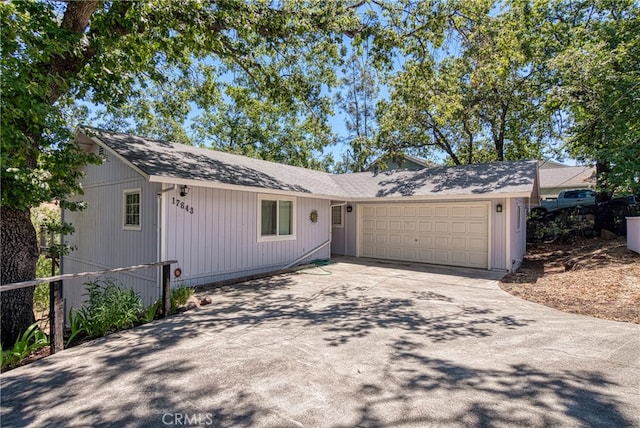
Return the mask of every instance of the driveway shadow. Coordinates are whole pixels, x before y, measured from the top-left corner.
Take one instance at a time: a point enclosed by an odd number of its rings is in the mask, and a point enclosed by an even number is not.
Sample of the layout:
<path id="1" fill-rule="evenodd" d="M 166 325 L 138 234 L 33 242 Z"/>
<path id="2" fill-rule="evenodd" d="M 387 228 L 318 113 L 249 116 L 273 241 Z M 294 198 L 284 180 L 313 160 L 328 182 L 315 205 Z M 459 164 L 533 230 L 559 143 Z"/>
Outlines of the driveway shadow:
<path id="1" fill-rule="evenodd" d="M 626 416 L 619 410 L 625 406 L 610 390 L 618 385 L 608 380 L 605 373 L 595 371 L 567 370 L 551 373 L 526 364 L 512 364 L 504 368 L 479 368 L 461 364 L 450 360 L 430 357 L 424 344 L 413 341 L 405 336 L 391 343 L 392 356 L 384 369 L 384 383 L 367 383 L 361 385 L 358 396 L 362 404 L 359 409 L 360 416 L 356 426 L 416 426 L 490 427 L 509 426 L 527 427 L 556 426 L 626 427 L 637 426 L 635 421 Z M 434 410 L 432 399 L 411 401 L 412 406 L 406 406 L 409 399 L 420 395 L 443 397 L 442 405 L 454 409 L 444 418 L 438 408 Z M 390 409 L 413 409 L 391 420 L 386 416 Z M 434 412 L 415 410 L 421 405 Z M 465 404 L 456 406 L 456 401 Z"/>

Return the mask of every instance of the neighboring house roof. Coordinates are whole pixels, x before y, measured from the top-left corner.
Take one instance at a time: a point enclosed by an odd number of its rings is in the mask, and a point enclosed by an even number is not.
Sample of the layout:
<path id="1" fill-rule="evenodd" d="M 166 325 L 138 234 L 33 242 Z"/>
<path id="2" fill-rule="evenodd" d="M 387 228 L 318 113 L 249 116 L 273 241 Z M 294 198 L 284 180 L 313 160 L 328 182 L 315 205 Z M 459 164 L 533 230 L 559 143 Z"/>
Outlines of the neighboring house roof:
<path id="1" fill-rule="evenodd" d="M 537 198 L 537 161 L 520 161 L 450 167 L 430 167 L 415 171 L 406 170 L 380 173 L 374 176 L 371 172 L 347 174 L 334 174 L 271 162 L 208 149 L 160 141 L 124 134 L 83 127 L 76 132 L 76 139 L 81 144 L 93 143 L 102 144 L 153 182 L 185 184 L 215 187 L 238 187 L 309 194 L 340 199 L 363 199 L 420 197 L 425 198 L 470 197 L 507 196 Z"/>
<path id="2" fill-rule="evenodd" d="M 383 164 L 382 170 L 408 169 L 411 170 L 420 169 L 433 166 L 435 165 L 429 161 L 412 156 L 403 153 L 401 156 L 401 162 L 396 162 L 389 153 L 379 157 L 366 166 L 364 170 L 373 170 L 374 165 L 379 164 L 377 165 Z"/>
<path id="3" fill-rule="evenodd" d="M 595 168 L 587 166 L 569 166 L 561 168 L 556 168 L 540 169 L 540 185 L 541 189 L 554 188 L 572 189 L 573 188 L 586 188 L 595 186 L 596 182 L 595 177 Z"/>
<path id="4" fill-rule="evenodd" d="M 563 164 L 563 163 L 552 160 L 543 160 L 539 161 L 539 169 L 546 169 L 563 168 L 570 167 L 567 165 Z"/>

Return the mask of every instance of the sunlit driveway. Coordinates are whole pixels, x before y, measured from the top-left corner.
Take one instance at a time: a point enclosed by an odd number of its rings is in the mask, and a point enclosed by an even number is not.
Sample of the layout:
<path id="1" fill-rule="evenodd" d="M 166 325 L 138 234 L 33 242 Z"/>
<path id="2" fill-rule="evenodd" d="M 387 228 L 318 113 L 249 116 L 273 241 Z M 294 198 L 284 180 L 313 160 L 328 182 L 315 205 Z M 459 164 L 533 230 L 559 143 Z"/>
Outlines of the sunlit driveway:
<path id="1" fill-rule="evenodd" d="M 344 259 L 339 263 L 211 291 L 212 305 L 71 349 L 1 376 L 2 426 L 161 426 L 358 427 L 445 427 L 640 426 L 640 326 L 566 314 L 512 297 L 498 288 L 500 273 Z"/>

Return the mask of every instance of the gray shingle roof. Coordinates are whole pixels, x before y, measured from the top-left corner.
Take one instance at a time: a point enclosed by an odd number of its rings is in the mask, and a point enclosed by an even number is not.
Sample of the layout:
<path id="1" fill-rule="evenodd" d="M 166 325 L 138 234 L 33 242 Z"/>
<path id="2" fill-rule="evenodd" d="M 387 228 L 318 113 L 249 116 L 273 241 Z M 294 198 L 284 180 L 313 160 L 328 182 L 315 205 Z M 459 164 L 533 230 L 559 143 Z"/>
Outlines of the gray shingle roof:
<path id="1" fill-rule="evenodd" d="M 501 194 L 530 194 L 534 189 L 537 165 L 535 161 L 514 161 L 449 167 L 442 166 L 430 167 L 415 171 L 396 171 L 382 172 L 375 176 L 371 173 L 358 173 L 335 176 L 335 181 L 351 195 L 357 198 L 405 197 L 413 196 L 438 197 L 478 196 L 483 195 L 499 196 Z"/>
<path id="2" fill-rule="evenodd" d="M 535 161 L 520 161 L 450 167 L 429 167 L 421 170 L 382 172 L 375 176 L 370 172 L 347 174 L 333 174 L 286 165 L 208 149 L 160 141 L 124 134 L 83 127 L 79 132 L 91 137 L 95 137 L 148 176 L 190 180 L 280 191 L 305 193 L 349 200 L 391 197 L 446 197 L 495 196 L 514 194 L 531 194 L 535 190 L 536 171 L 537 165 Z"/>
<path id="3" fill-rule="evenodd" d="M 540 187 L 545 188 L 566 188 L 594 186 L 596 181 L 595 178 L 595 168 L 588 166 L 569 166 L 567 167 L 540 169 Z"/>

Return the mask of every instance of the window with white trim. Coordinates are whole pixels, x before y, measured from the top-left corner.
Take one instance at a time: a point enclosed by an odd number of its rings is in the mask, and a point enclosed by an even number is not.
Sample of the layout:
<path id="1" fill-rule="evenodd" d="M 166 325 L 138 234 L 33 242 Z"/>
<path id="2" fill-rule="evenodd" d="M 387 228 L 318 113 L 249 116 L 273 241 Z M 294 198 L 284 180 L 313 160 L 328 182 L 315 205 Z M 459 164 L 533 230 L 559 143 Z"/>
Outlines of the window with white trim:
<path id="1" fill-rule="evenodd" d="M 141 188 L 136 188 L 134 189 L 127 189 L 123 190 L 123 228 L 126 230 L 141 230 Z"/>
<path id="2" fill-rule="evenodd" d="M 343 206 L 333 206 L 332 209 L 332 226 L 335 227 L 343 227 Z"/>
<path id="3" fill-rule="evenodd" d="M 517 204 L 516 211 L 516 231 L 520 231 L 523 222 L 522 215 L 522 209 L 520 204 Z"/>
<path id="4" fill-rule="evenodd" d="M 258 241 L 266 241 L 291 240 L 295 239 L 295 198 L 279 197 L 268 195 L 258 195 Z"/>

